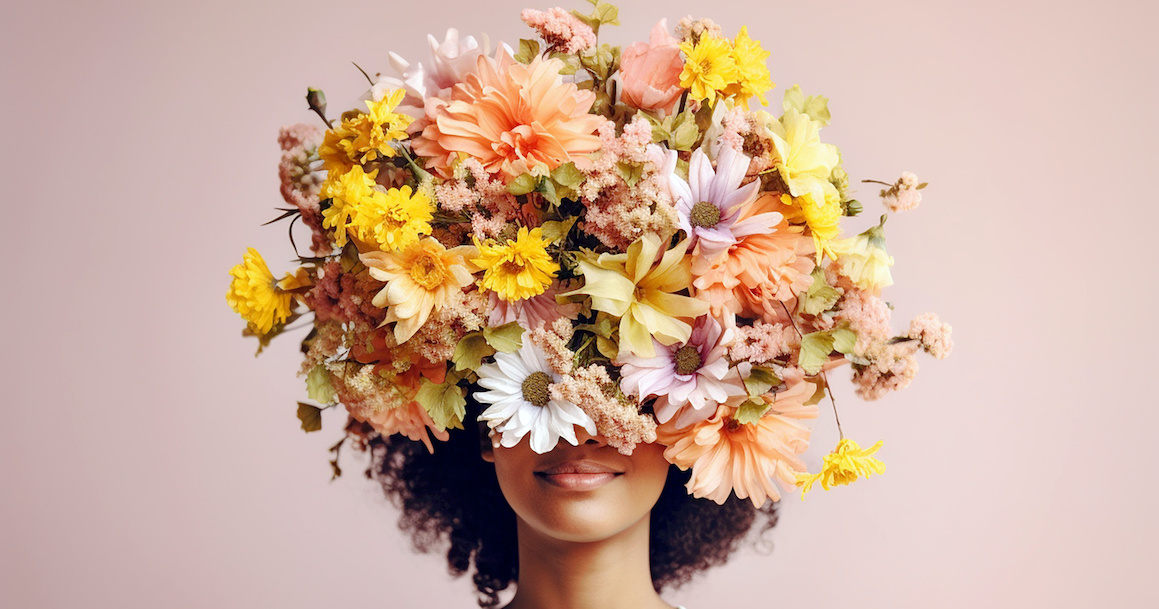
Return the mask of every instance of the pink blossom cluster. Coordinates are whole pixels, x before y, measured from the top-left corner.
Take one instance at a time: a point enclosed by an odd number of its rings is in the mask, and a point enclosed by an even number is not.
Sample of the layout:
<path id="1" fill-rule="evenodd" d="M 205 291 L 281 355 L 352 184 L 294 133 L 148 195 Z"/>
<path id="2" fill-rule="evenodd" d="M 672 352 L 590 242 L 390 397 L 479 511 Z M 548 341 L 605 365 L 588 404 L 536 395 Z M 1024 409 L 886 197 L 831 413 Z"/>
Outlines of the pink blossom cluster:
<path id="1" fill-rule="evenodd" d="M 472 233 L 481 238 L 497 238 L 518 216 L 520 209 L 516 197 L 510 194 L 505 183 L 500 179 L 488 173 L 476 159 L 469 159 L 463 163 L 463 167 L 473 180 L 473 184 L 469 184 L 466 179 L 451 179 L 435 187 L 435 191 L 439 206 L 445 212 L 456 214 L 464 214 L 470 222 Z"/>
<path id="2" fill-rule="evenodd" d="M 735 343 L 729 348 L 729 357 L 735 361 L 748 361 L 754 364 L 762 364 L 781 359 L 786 359 L 800 349 L 800 337 L 797 332 L 791 325 L 779 323 L 766 323 L 758 320 L 753 325 L 737 327 Z"/>
<path id="3" fill-rule="evenodd" d="M 313 171 L 317 160 L 315 153 L 322 136 L 321 131 L 315 127 L 300 123 L 280 128 L 278 142 L 283 152 L 279 165 L 280 191 L 285 201 L 298 209 L 303 222 L 311 229 L 312 237 L 311 249 L 316 253 L 325 253 L 329 251 L 330 245 L 327 233 L 323 227 L 318 195 L 325 173 Z"/>
<path id="4" fill-rule="evenodd" d="M 545 11 L 530 9 L 524 9 L 521 13 L 521 19 L 529 26 L 536 29 L 548 46 L 546 51 L 573 54 L 595 47 L 596 41 L 596 36 L 592 28 L 561 7 L 556 7 Z"/>
<path id="5" fill-rule="evenodd" d="M 926 313 L 912 319 L 907 336 L 920 342 L 922 349 L 935 358 L 942 359 L 947 358 L 953 347 L 951 336 L 952 329 L 950 325 L 942 322 L 935 313 Z"/>
<path id="6" fill-rule="evenodd" d="M 911 210 L 915 208 L 921 203 L 922 197 L 920 190 L 918 177 L 914 173 L 906 171 L 902 173 L 898 180 L 889 189 L 881 191 L 883 205 L 893 212 Z"/>
<path id="7" fill-rule="evenodd" d="M 855 393 L 866 400 L 877 400 L 889 392 L 904 389 L 915 378 L 918 371 L 918 364 L 915 354 L 918 346 L 914 340 L 893 343 L 885 342 L 874 343 L 865 355 L 871 362 L 867 365 L 854 367 L 852 379 L 856 386 Z"/>
<path id="8" fill-rule="evenodd" d="M 385 318 L 385 311 L 373 305 L 372 300 L 374 296 L 381 288 L 381 283 L 373 279 L 366 273 L 343 273 L 341 261 L 333 260 L 321 267 L 315 287 L 305 296 L 306 305 L 315 312 L 316 319 L 320 322 L 334 320 L 342 322 L 352 322 L 359 321 L 375 327 Z"/>

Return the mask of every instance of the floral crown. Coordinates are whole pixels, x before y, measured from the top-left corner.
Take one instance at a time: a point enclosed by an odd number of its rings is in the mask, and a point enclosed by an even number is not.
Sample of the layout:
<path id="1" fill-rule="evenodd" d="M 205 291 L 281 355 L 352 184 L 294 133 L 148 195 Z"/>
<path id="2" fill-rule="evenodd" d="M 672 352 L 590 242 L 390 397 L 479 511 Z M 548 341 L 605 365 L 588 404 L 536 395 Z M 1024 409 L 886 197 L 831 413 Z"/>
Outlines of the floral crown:
<path id="1" fill-rule="evenodd" d="M 912 319 L 906 334 L 894 335 L 882 289 L 892 283 L 883 230 L 888 213 L 915 208 L 926 185 L 908 171 L 879 191 L 886 213 L 868 230 L 843 239 L 843 219 L 861 214 L 836 146 L 821 142 L 820 131 L 831 122 L 826 98 L 786 89 L 780 117 L 752 106 L 774 87 L 762 47 L 743 27 L 730 39 L 710 19 L 681 19 L 673 34 L 662 19 L 644 41 L 622 48 L 598 41 L 602 26 L 618 24 L 615 6 L 592 0 L 594 12 L 524 10 L 520 16 L 539 36 L 495 48 L 449 29 L 442 43 L 430 36 L 430 61 L 416 64 L 390 53 L 394 75 L 374 77 L 361 106 L 330 119 L 322 92 L 311 88 L 306 99 L 326 129 L 300 124 L 281 129 L 281 189 L 298 267 L 278 281 L 253 248 L 233 270 L 227 300 L 263 347 L 305 314 L 313 314 L 301 349 L 309 403 L 299 401 L 298 416 L 306 432 L 320 430 L 323 411 L 341 405 L 348 414 L 343 439 L 332 448 L 335 477 L 339 449 L 347 440 L 364 451 L 374 435 L 401 434 L 433 451 L 465 422 L 467 398 L 473 396 L 496 446 L 512 447 L 525 439 L 540 454 L 562 441 L 575 445 L 579 427 L 628 455 L 638 443 L 660 442 L 667 460 L 690 473 L 690 494 L 722 503 L 732 494 L 760 506 L 786 488 L 842 485 L 885 469 L 875 456 L 882 442 L 865 449 L 843 436 L 818 473 L 808 473 L 802 458 L 833 368 L 849 363 L 857 395 L 869 401 L 909 384 L 917 371 L 917 350 L 944 359 L 951 349 L 950 328 L 931 313 Z M 299 254 L 292 229 L 299 220 L 310 229 L 312 256 Z"/>

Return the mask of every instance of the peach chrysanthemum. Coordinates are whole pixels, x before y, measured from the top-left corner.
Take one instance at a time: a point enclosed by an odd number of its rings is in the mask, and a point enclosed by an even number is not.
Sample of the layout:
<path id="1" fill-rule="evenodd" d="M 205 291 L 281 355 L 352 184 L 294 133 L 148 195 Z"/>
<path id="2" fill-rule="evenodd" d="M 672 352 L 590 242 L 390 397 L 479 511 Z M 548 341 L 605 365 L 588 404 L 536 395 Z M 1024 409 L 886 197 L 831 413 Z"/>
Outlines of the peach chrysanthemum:
<path id="1" fill-rule="evenodd" d="M 791 225 L 783 218 L 772 232 L 745 235 L 729 248 L 723 259 L 693 282 L 697 297 L 710 303 L 714 314 L 720 314 L 725 308 L 742 315 L 765 318 L 772 322 L 781 306 L 775 301 L 788 301 L 808 289 L 812 282 L 810 274 L 814 267 L 812 240 L 803 235 L 801 227 Z M 742 221 L 749 216 L 771 212 L 786 212 L 786 207 L 772 195 L 766 194 L 753 203 L 742 215 Z"/>
<path id="2" fill-rule="evenodd" d="M 388 309 L 383 324 L 395 322 L 395 338 L 400 344 L 410 339 L 427 320 L 433 311 L 439 310 L 450 302 L 452 294 L 470 284 L 473 279 L 466 259 L 475 252 L 474 247 L 464 246 L 448 249 L 435 239 L 427 237 L 397 252 L 372 252 L 361 254 L 360 259 L 369 269 L 370 276 L 387 284 L 373 299 L 373 305 Z"/>
<path id="3" fill-rule="evenodd" d="M 434 168 L 445 174 L 449 169 L 445 165 L 459 152 L 479 160 L 489 173 L 502 173 L 508 180 L 524 173 L 544 175 L 559 166 L 573 160 L 587 164 L 572 156 L 593 152 L 599 148 L 599 138 L 593 134 L 606 119 L 588 113 L 595 100 L 595 94 L 563 81 L 560 71 L 564 65 L 559 59 L 536 56 L 528 66 L 519 63 L 502 50 L 496 60 L 481 55 L 478 59 L 478 73 L 469 75 L 465 81 L 455 88 L 452 101 L 434 109 L 434 120 L 414 142 L 414 149 L 420 155 L 432 158 Z"/>
<path id="4" fill-rule="evenodd" d="M 716 413 L 686 430 L 677 431 L 671 423 L 659 426 L 657 433 L 658 441 L 666 446 L 665 458 L 683 470 L 693 469 L 687 488 L 694 497 L 707 498 L 722 505 L 731 493 L 742 499 L 749 498 L 758 509 L 767 499 L 780 500 L 780 490 L 773 480 L 778 480 L 787 488 L 795 487 L 798 474 L 805 471 L 805 464 L 797 457 L 807 449 L 811 431 L 800 421 L 817 417 L 817 405 L 804 405 L 816 391 L 816 385 L 805 379 L 798 369 L 784 377 L 783 391 L 772 395 L 770 411 L 753 423 L 743 424 L 735 420 L 736 406 L 745 396 L 718 406 Z"/>

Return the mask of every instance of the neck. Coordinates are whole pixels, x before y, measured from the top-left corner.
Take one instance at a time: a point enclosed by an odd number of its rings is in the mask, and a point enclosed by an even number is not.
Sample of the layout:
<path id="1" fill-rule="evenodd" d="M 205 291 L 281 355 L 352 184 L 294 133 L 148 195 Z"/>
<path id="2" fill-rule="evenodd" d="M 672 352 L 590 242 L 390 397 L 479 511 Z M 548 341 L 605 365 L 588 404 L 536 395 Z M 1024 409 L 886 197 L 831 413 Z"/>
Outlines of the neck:
<path id="1" fill-rule="evenodd" d="M 594 542 L 576 542 L 553 539 L 538 532 L 520 519 L 518 523 L 519 572 L 516 595 L 506 609 L 671 609 L 653 589 L 649 565 L 649 515 L 614 537 Z"/>

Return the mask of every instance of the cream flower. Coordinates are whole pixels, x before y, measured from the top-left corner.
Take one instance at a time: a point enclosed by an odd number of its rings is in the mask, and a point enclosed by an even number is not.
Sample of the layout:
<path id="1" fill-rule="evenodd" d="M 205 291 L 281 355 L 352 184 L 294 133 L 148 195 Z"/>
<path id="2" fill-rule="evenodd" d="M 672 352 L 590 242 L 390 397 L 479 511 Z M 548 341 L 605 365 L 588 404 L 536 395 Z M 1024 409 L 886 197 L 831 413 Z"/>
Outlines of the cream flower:
<path id="1" fill-rule="evenodd" d="M 858 287 L 876 296 L 880 296 L 882 288 L 893 284 L 890 269 L 895 260 L 886 252 L 883 228 L 887 216 L 882 215 L 879 225 L 870 228 L 855 237 L 836 241 L 830 246 L 837 255 L 838 272 L 849 279 Z"/>
<path id="2" fill-rule="evenodd" d="M 550 385 L 560 381 L 560 377 L 548 363 L 544 354 L 533 342 L 525 338 L 522 347 L 515 353 L 495 353 L 495 363 L 481 366 L 478 371 L 480 386 L 488 390 L 474 394 L 477 400 L 491 405 L 479 415 L 479 421 L 486 421 L 490 429 L 501 434 L 500 445 L 508 448 L 516 446 L 524 436 L 530 434 L 530 446 L 536 453 L 543 454 L 553 449 L 561 438 L 573 445 L 579 445 L 574 426 L 579 426 L 593 436 L 597 433 L 594 421 L 578 406 L 569 402 L 551 398 Z"/>
<path id="3" fill-rule="evenodd" d="M 840 160 L 836 146 L 821 143 L 819 133 L 822 124 L 792 107 L 788 107 L 779 121 L 771 121 L 766 125 L 774 143 L 774 161 L 782 179 L 793 197 L 800 197 L 810 192 L 816 200 L 824 200 L 823 184 L 829 184 L 828 178 Z"/>
<path id="4" fill-rule="evenodd" d="M 592 296 L 592 308 L 620 318 L 619 331 L 621 349 L 626 348 L 637 356 L 654 357 L 653 337 L 663 346 L 687 342 L 692 332 L 691 320 L 708 312 L 708 303 L 675 293 L 690 287 L 692 280 L 689 260 L 685 255 L 688 241 L 683 241 L 657 259 L 662 246 L 660 238 L 653 234 L 647 234 L 630 245 L 626 254 L 602 254 L 594 261 L 580 259 L 578 267 L 585 279 L 584 286 L 568 294 L 583 294 Z"/>
<path id="5" fill-rule="evenodd" d="M 448 303 L 452 294 L 471 284 L 473 278 L 466 259 L 475 253 L 474 247 L 462 246 L 447 250 L 438 240 L 427 237 L 397 252 L 369 252 L 359 256 L 373 278 L 387 283 L 385 287 L 373 298 L 373 305 L 388 309 L 382 325 L 395 322 L 395 338 L 400 344 L 410 339 L 427 320 L 433 311 L 439 310 Z"/>

